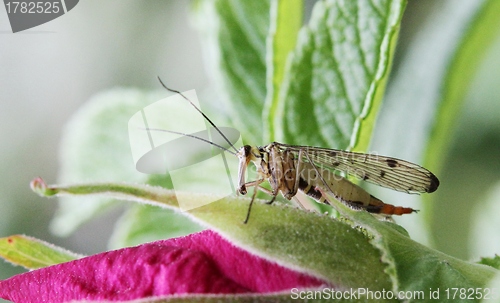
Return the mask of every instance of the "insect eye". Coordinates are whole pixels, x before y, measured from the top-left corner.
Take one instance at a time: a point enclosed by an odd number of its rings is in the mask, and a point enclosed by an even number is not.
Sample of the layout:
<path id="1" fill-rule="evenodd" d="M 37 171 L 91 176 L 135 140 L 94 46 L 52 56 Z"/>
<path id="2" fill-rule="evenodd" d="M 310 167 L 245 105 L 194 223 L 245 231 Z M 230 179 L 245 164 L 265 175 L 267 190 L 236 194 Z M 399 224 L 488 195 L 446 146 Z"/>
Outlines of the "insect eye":
<path id="1" fill-rule="evenodd" d="M 245 145 L 244 148 L 244 156 L 247 157 L 250 155 L 251 151 L 251 146 L 247 145 Z"/>

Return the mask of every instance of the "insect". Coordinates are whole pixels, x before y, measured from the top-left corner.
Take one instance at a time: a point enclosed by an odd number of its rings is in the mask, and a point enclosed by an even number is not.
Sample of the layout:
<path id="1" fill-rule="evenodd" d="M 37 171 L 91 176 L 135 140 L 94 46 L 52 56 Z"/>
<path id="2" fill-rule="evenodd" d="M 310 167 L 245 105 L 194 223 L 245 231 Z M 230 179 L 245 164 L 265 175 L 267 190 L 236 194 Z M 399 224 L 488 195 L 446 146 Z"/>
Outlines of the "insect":
<path id="1" fill-rule="evenodd" d="M 390 157 L 317 147 L 291 145 L 274 142 L 261 147 L 246 145 L 237 150 L 217 126 L 195 105 L 178 91 L 170 89 L 159 79 L 164 88 L 172 92 L 179 94 L 190 103 L 219 133 L 234 151 L 202 138 L 191 135 L 171 131 L 167 131 L 201 140 L 227 151 L 239 158 L 238 185 L 237 192 L 245 196 L 248 187 L 255 187 L 244 223 L 248 222 L 252 205 L 258 188 L 272 196 L 268 204 L 273 203 L 280 192 L 288 200 L 294 199 L 299 190 L 319 202 L 331 205 L 333 198 L 355 209 L 367 211 L 374 214 L 393 215 L 402 215 L 418 211 L 410 208 L 386 204 L 363 189 L 337 173 L 341 172 L 380 186 L 408 193 L 432 193 L 439 187 L 439 180 L 432 172 L 414 163 Z M 255 165 L 259 178 L 254 181 L 246 182 L 245 177 L 246 170 L 251 162 Z M 265 188 L 260 185 L 267 180 L 269 182 L 271 190 Z"/>

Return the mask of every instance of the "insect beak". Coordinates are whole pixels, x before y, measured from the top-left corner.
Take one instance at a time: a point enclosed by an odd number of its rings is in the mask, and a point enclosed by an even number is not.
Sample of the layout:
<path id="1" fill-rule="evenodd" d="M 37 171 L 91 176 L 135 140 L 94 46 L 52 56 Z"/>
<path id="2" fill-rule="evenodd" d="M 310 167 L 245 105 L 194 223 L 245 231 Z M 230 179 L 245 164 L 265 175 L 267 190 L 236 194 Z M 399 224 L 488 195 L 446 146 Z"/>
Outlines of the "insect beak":
<path id="1" fill-rule="evenodd" d="M 243 195 L 245 195 L 247 192 L 245 184 L 245 177 L 246 169 L 250 161 L 250 158 L 248 157 L 240 157 L 239 166 L 239 170 L 238 175 L 239 179 L 238 192 Z"/>

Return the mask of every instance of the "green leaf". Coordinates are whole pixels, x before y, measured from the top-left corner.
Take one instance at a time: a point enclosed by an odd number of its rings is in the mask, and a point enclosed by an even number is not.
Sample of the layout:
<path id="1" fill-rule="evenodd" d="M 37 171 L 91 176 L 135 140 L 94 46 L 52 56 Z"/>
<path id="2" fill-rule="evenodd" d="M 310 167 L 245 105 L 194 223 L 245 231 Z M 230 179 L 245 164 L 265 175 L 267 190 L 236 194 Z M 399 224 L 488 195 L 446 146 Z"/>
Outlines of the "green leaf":
<path id="1" fill-rule="evenodd" d="M 37 239 L 21 235 L 14 235 L 6 238 L 0 238 L 0 257 L 9 262 L 15 265 L 19 265 L 31 270 L 45 267 L 78 259 L 84 257 Z"/>
<path id="2" fill-rule="evenodd" d="M 267 93 L 266 102 L 264 110 L 264 141 L 269 142 L 274 141 L 274 123 L 273 119 L 276 113 L 279 95 L 285 74 L 286 63 L 290 53 L 294 49 L 296 45 L 299 30 L 302 26 L 303 4 L 303 0 L 289 0 L 285 1 L 271 1 L 271 14 L 270 27 L 267 42 L 266 66 L 267 68 Z"/>
<path id="3" fill-rule="evenodd" d="M 275 135 L 278 140 L 291 144 L 334 147 L 361 151 L 367 149 L 375 118 L 379 109 L 391 61 L 399 24 L 406 2 L 385 0 L 375 1 L 335 1 L 331 0 L 316 3 L 309 25 L 300 32 L 298 45 L 291 58 L 277 105 L 279 109 L 275 117 L 276 131 Z"/>
<path id="4" fill-rule="evenodd" d="M 461 260 L 422 245 L 412 240 L 392 224 L 385 222 L 379 221 L 367 212 L 355 211 L 337 202 L 336 208 L 343 215 L 351 219 L 355 225 L 365 229 L 374 238 L 371 242 L 382 251 L 382 261 L 388 265 L 386 270 L 393 282 L 393 291 L 396 293 L 400 291 L 423 292 L 423 297 L 428 298 L 428 290 L 440 290 L 440 298 L 447 297 L 443 290 L 454 287 L 464 289 L 482 287 L 484 288 L 499 271 L 487 266 Z"/>
<path id="5" fill-rule="evenodd" d="M 497 269 L 500 269 L 500 256 L 498 255 L 496 255 L 492 258 L 486 258 L 488 257 L 481 258 L 481 260 L 477 263 L 487 265 Z"/>
<path id="6" fill-rule="evenodd" d="M 262 124 L 262 112 L 266 95 L 266 38 L 269 28 L 269 16 L 270 0 L 247 1 L 215 0 L 217 1 L 200 1 L 196 3 L 196 24 L 201 33 L 207 55 L 206 62 L 210 65 L 208 69 L 215 85 L 218 86 L 218 100 L 225 102 L 228 117 L 235 127 L 243 134 L 243 138 L 251 142 L 259 142 L 262 138 L 263 129 Z"/>
<path id="7" fill-rule="evenodd" d="M 485 287 L 498 271 L 490 267 L 463 261 L 444 254 L 414 242 L 392 224 L 376 220 L 373 216 L 366 212 L 352 210 L 340 203 L 335 203 L 335 207 L 348 221 L 339 221 L 326 216 L 281 205 L 267 205 L 260 203 L 255 203 L 249 223 L 243 223 L 249 199 L 227 197 L 184 213 L 189 217 L 215 230 L 237 245 L 258 255 L 277 262 L 285 266 L 306 272 L 324 279 L 341 288 L 366 288 L 370 290 L 423 291 L 438 287 L 442 290 L 453 287 L 471 288 Z M 38 192 L 50 195 L 61 195 L 76 194 L 83 195 L 100 193 L 110 196 L 176 209 L 175 195 L 180 194 L 162 188 L 125 184 L 93 184 L 73 186 L 48 186 L 38 181 Z M 206 195 L 186 193 L 184 198 L 195 201 L 207 199 Z M 351 222 L 352 226 L 344 222 Z"/>

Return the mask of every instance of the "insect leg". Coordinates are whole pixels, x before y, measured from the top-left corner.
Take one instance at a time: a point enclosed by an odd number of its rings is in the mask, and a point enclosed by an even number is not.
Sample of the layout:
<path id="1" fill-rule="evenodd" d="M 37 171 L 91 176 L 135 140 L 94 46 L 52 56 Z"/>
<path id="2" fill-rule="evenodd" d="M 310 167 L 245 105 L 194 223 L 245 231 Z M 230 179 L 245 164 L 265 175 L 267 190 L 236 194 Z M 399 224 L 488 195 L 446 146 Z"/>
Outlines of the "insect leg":
<path id="1" fill-rule="evenodd" d="M 296 170 L 295 183 L 293 189 L 294 197 L 297 192 L 299 187 L 299 186 L 301 175 L 301 171 L 303 167 L 302 157 L 304 152 L 303 149 L 300 149 L 298 155 Z"/>
<path id="2" fill-rule="evenodd" d="M 252 198 L 249 205 L 246 217 L 244 221 L 242 222 L 245 224 L 247 224 L 248 221 L 250 216 L 251 208 L 255 199 L 258 187 L 258 183 L 255 183 L 255 188 L 253 193 Z"/>
<path id="3" fill-rule="evenodd" d="M 257 180 L 248 182 L 244 184 L 246 186 L 244 187 L 249 187 L 259 185 L 265 181 L 264 179 L 259 179 Z M 269 193 L 271 192 L 267 190 L 267 189 L 262 191 L 265 191 L 263 192 Z M 259 187 L 260 189 L 260 186 Z"/>
<path id="4" fill-rule="evenodd" d="M 244 184 L 246 188 L 247 187 L 252 186 L 256 186 L 256 188 L 255 193 L 257 189 L 258 189 L 267 194 L 271 196 L 272 196 L 272 199 L 269 201 L 265 203 L 271 205 L 275 200 L 277 195 L 278 194 L 273 193 L 272 191 L 265 188 L 259 185 L 266 180 L 262 179 L 259 179 L 259 180 L 248 182 Z"/>
<path id="5" fill-rule="evenodd" d="M 301 174 L 303 167 L 303 163 L 302 159 L 304 151 L 303 149 L 300 149 L 298 155 L 296 170 L 295 183 L 293 189 L 294 196 L 293 197 L 294 202 L 299 205 L 302 209 L 307 209 L 296 195 L 298 191 L 300 182 Z"/>
<path id="6" fill-rule="evenodd" d="M 251 208 L 256 197 L 257 191 L 258 190 L 260 190 L 268 194 L 273 196 L 273 197 L 270 202 L 265 202 L 268 204 L 272 204 L 276 198 L 276 195 L 269 190 L 259 185 L 264 181 L 264 179 L 260 179 L 255 181 L 245 183 L 245 186 L 253 186 L 255 187 L 250 204 L 248 209 L 246 219 L 245 217 L 244 224 L 248 222 L 251 210 Z"/>

